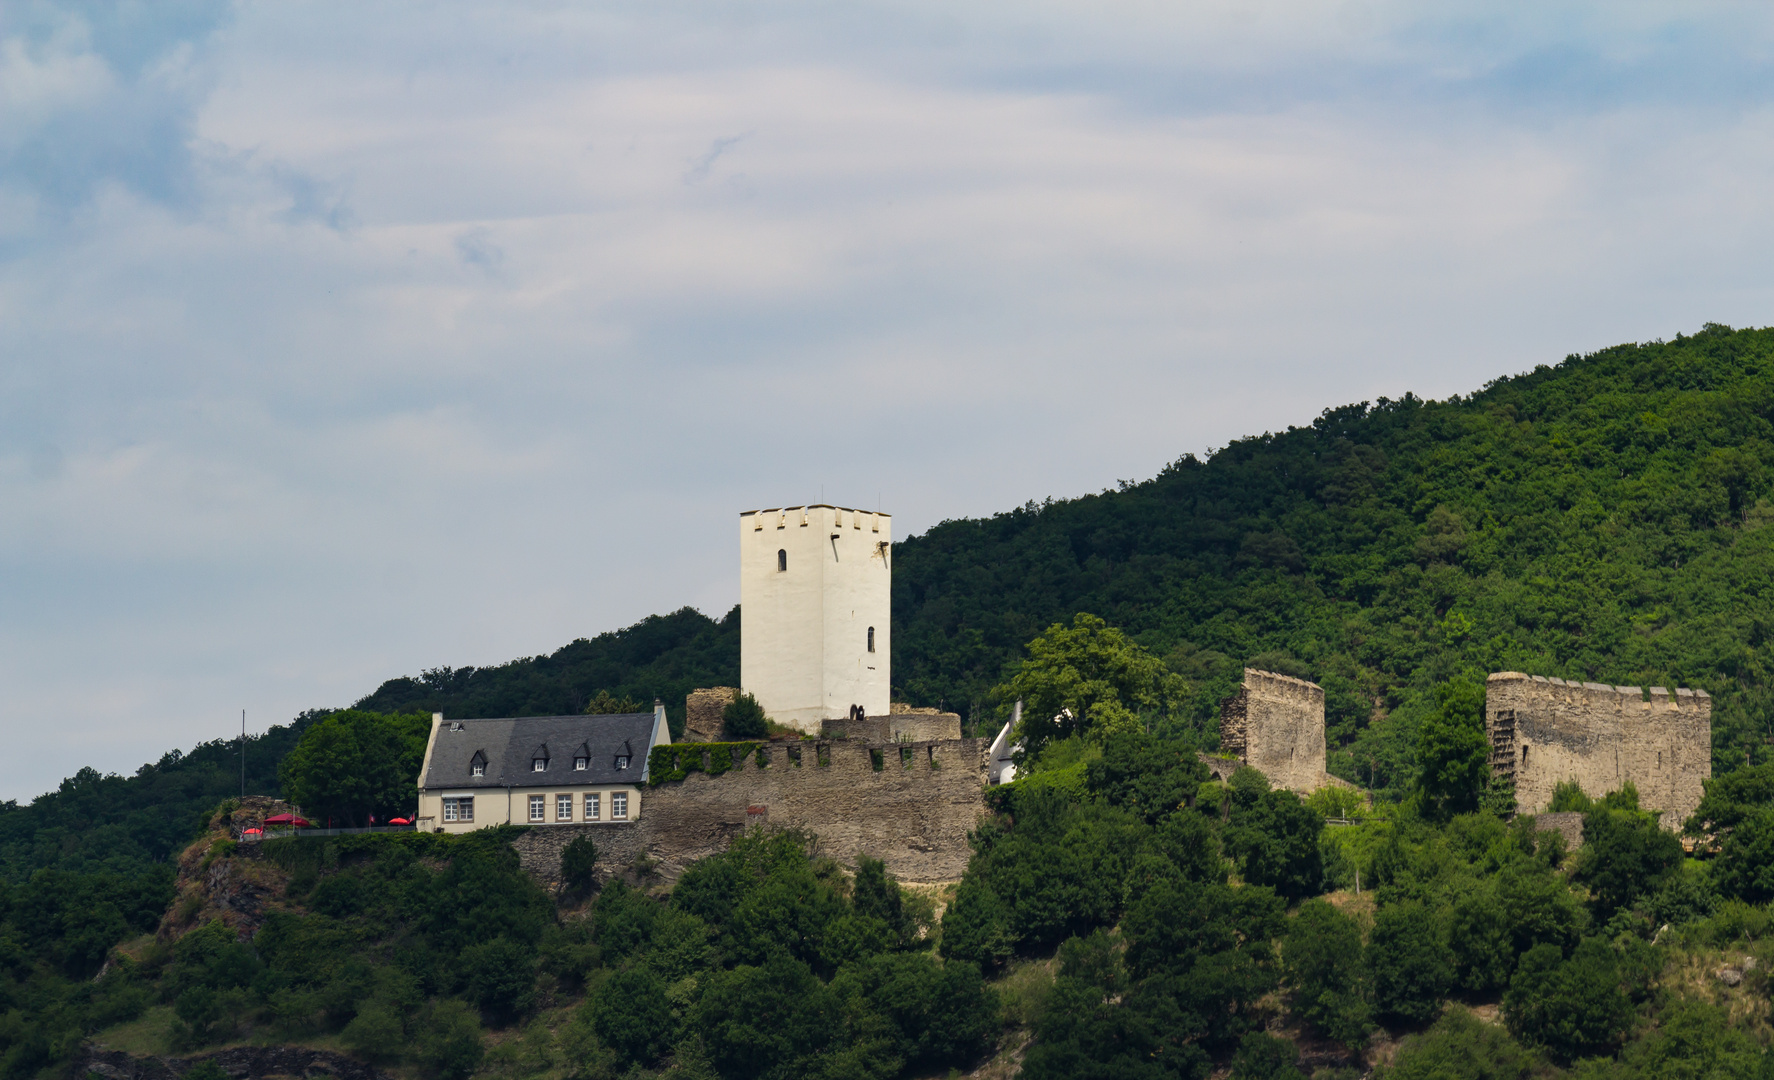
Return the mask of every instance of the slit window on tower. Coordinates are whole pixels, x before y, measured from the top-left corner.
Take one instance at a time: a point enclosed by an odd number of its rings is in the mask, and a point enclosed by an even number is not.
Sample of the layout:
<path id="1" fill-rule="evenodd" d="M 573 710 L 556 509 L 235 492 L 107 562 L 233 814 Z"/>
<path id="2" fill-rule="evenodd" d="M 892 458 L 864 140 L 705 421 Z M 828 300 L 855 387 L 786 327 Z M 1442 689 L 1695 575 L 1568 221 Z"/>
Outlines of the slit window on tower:
<path id="1" fill-rule="evenodd" d="M 777 559 L 779 572 L 785 572 L 787 568 L 787 554 L 785 549 L 779 549 Z"/>
<path id="2" fill-rule="evenodd" d="M 867 651 L 871 653 L 875 652 L 875 628 L 871 626 L 867 628 Z"/>

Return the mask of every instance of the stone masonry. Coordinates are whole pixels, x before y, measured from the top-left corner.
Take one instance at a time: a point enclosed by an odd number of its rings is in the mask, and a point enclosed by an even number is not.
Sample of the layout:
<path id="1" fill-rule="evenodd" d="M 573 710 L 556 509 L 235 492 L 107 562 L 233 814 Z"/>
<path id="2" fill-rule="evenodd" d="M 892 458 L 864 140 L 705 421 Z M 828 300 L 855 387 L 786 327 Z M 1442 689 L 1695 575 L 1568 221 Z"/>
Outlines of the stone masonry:
<path id="1" fill-rule="evenodd" d="M 915 709 L 895 704 L 890 715 L 843 719 L 829 719 L 822 722 L 822 735 L 831 738 L 861 739 L 876 743 L 901 742 L 926 742 L 961 738 L 960 714 L 924 708 Z"/>
<path id="2" fill-rule="evenodd" d="M 1623 687 L 1504 672 L 1487 677 L 1486 725 L 1492 748 L 1492 772 L 1513 781 L 1518 813 L 1540 813 L 1550 804 L 1555 784 L 1574 779 L 1586 794 L 1596 798 L 1632 781 L 1645 809 L 1663 811 L 1662 825 L 1678 830 L 1703 797 L 1702 781 L 1711 775 L 1710 697 L 1704 690 Z"/>
<path id="3" fill-rule="evenodd" d="M 740 690 L 730 686 L 694 689 L 686 698 L 686 722 L 681 742 L 708 742 L 721 741 L 724 723 L 723 715 L 725 708 L 735 700 Z"/>
<path id="4" fill-rule="evenodd" d="M 545 883 L 558 880 L 560 851 L 575 835 L 590 833 L 600 848 L 600 866 L 607 874 L 646 854 L 669 879 L 693 861 L 724 851 L 731 839 L 753 824 L 803 828 L 819 837 L 818 853 L 852 866 L 862 853 L 883 860 L 889 872 L 902 881 L 935 882 L 959 880 L 972 853 L 967 838 L 985 812 L 983 798 L 988 742 L 978 738 L 871 745 L 848 739 L 769 743 L 764 748 L 767 764 L 760 768 L 751 757 L 720 776 L 697 773 L 647 789 L 643 818 L 630 824 L 548 826 L 530 830 L 514 842 L 525 868 Z"/>
<path id="5" fill-rule="evenodd" d="M 1240 691 L 1221 703 L 1221 750 L 1263 773 L 1274 786 L 1307 793 L 1337 781 L 1325 773 L 1324 692 L 1317 684 L 1270 672 L 1246 668 Z"/>

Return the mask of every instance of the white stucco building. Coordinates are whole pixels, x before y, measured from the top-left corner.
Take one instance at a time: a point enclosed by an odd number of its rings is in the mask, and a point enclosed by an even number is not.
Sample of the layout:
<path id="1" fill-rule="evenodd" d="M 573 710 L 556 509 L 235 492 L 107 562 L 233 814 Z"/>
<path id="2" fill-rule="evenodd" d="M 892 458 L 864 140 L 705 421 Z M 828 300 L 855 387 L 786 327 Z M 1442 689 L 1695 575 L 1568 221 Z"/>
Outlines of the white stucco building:
<path id="1" fill-rule="evenodd" d="M 745 512 L 740 515 L 741 587 L 741 688 L 754 696 L 774 720 L 817 735 L 822 720 L 846 717 L 855 705 L 871 716 L 890 712 L 891 515 L 826 505 L 807 506 Z"/>

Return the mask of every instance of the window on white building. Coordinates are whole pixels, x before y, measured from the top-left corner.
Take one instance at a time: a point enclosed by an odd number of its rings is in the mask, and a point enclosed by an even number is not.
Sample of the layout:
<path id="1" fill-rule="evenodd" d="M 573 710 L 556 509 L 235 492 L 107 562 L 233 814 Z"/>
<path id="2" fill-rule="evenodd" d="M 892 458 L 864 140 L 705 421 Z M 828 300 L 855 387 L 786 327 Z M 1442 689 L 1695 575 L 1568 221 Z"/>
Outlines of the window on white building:
<path id="1" fill-rule="evenodd" d="M 443 807 L 443 820 L 447 822 L 470 822 L 474 821 L 473 812 L 473 797 L 446 797 L 442 799 Z"/>
<path id="2" fill-rule="evenodd" d="M 779 549 L 778 554 L 778 572 L 786 572 L 787 566 L 787 555 L 785 549 Z"/>
<path id="3" fill-rule="evenodd" d="M 619 770 L 625 770 L 629 767 L 630 757 L 627 755 L 617 755 L 614 760 L 615 768 Z"/>
<path id="4" fill-rule="evenodd" d="M 585 757 L 581 756 L 574 759 L 574 767 L 576 771 L 585 771 L 588 767 L 589 759 Z"/>
<path id="5" fill-rule="evenodd" d="M 571 821 L 573 817 L 573 797 L 569 794 L 556 795 L 556 821 Z"/>
<path id="6" fill-rule="evenodd" d="M 611 797 L 611 820 L 623 820 L 627 818 L 627 792 L 612 792 Z"/>
<path id="7" fill-rule="evenodd" d="M 535 758 L 533 761 L 533 772 L 542 772 L 546 770 L 547 762 L 545 758 Z"/>
<path id="8" fill-rule="evenodd" d="M 875 628 L 871 626 L 867 628 L 867 651 L 873 654 L 876 650 L 875 645 Z"/>
<path id="9" fill-rule="evenodd" d="M 601 798 L 599 794 L 589 793 L 584 796 L 585 804 L 584 819 L 588 821 L 600 820 L 601 815 Z"/>
<path id="10" fill-rule="evenodd" d="M 529 799 L 529 821 L 538 822 L 545 820 L 545 808 L 546 800 L 544 795 L 531 795 Z"/>

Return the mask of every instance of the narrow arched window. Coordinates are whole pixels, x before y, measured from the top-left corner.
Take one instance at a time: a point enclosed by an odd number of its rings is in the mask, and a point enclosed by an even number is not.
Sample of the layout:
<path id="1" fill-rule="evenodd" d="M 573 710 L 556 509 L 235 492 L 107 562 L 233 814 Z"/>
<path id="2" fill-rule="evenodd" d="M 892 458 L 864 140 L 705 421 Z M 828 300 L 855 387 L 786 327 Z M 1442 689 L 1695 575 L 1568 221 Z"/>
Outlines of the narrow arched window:
<path id="1" fill-rule="evenodd" d="M 779 549 L 778 554 L 778 572 L 785 572 L 787 568 L 787 554 L 785 549 Z"/>
<path id="2" fill-rule="evenodd" d="M 871 653 L 875 652 L 875 628 L 871 626 L 867 630 L 867 651 Z"/>

